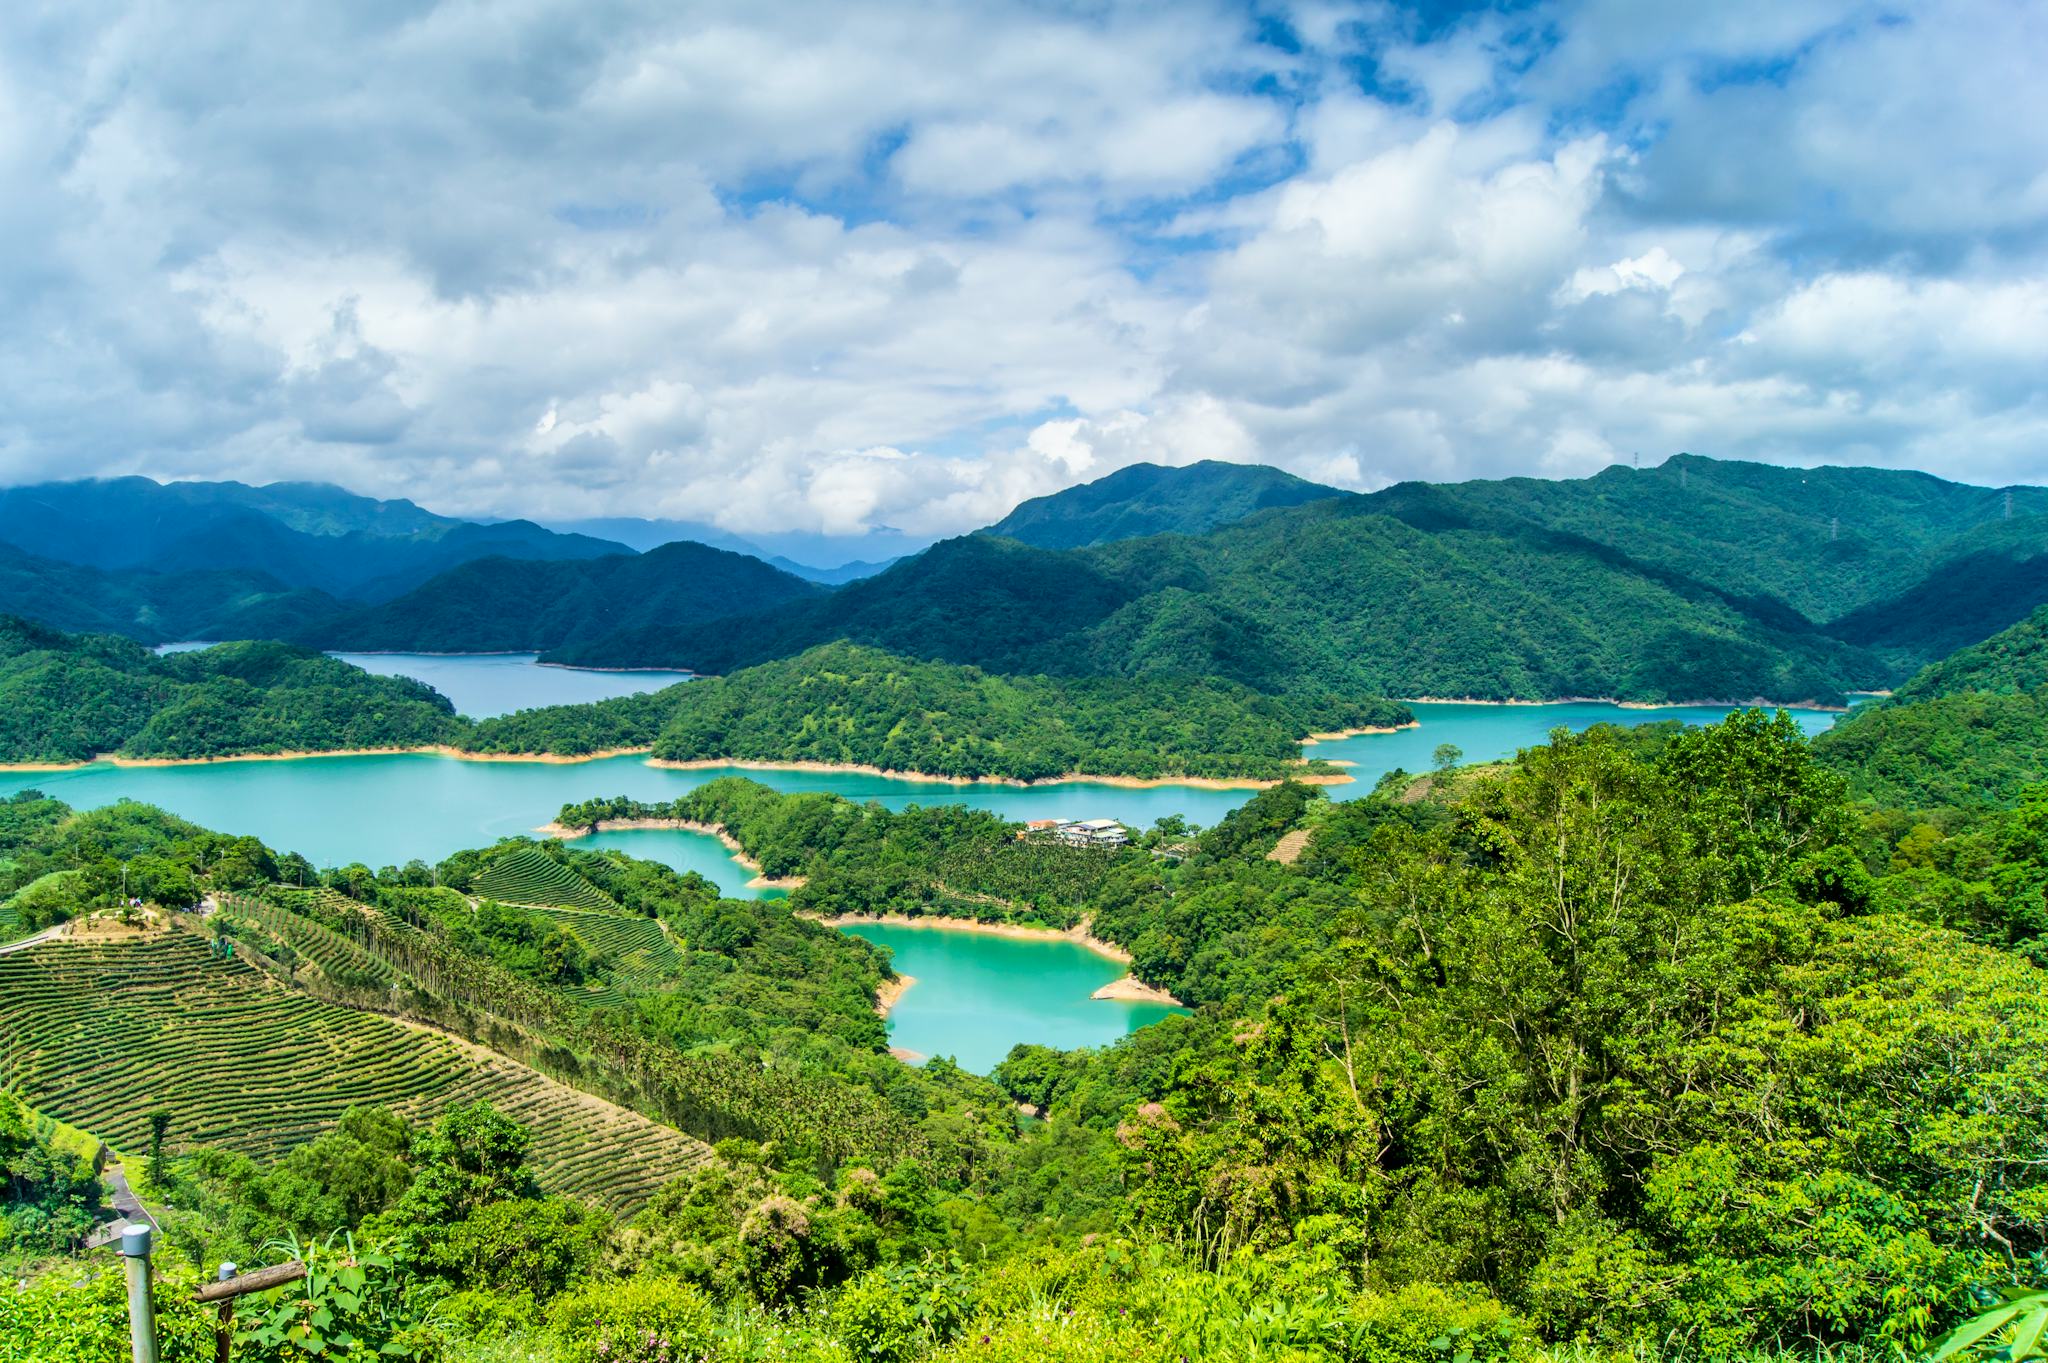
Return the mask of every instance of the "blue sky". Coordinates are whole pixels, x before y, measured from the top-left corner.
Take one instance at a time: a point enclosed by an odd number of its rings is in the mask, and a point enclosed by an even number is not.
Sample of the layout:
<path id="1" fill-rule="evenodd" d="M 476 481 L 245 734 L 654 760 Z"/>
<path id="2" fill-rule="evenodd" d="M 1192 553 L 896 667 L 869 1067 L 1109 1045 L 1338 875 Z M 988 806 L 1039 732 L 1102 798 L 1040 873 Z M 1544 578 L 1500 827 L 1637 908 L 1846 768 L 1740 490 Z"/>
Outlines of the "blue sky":
<path id="1" fill-rule="evenodd" d="M 1818 3 L 1401 5 L 614 3 L 153 4 L 11 4 L 0 27 L 0 476 L 320 478 L 466 515 L 671 517 L 855 539 L 881 525 L 928 537 L 988 523 L 1018 501 L 1140 461 L 1264 461 L 1347 488 L 1414 478 L 1585 474 L 1637 452 L 1910 466 L 1984 483 L 2048 480 L 2048 6 Z"/>

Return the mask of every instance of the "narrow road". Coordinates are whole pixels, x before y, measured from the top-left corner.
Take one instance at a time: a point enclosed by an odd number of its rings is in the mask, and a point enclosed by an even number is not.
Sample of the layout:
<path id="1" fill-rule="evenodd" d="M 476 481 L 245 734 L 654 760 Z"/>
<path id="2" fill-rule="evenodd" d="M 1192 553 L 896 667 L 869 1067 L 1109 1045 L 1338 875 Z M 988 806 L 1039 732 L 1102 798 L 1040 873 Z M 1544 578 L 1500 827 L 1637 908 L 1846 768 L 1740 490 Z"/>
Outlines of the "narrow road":
<path id="1" fill-rule="evenodd" d="M 63 924 L 58 924 L 30 937 L 0 946 L 0 955 L 12 954 L 58 938 L 62 934 Z"/>

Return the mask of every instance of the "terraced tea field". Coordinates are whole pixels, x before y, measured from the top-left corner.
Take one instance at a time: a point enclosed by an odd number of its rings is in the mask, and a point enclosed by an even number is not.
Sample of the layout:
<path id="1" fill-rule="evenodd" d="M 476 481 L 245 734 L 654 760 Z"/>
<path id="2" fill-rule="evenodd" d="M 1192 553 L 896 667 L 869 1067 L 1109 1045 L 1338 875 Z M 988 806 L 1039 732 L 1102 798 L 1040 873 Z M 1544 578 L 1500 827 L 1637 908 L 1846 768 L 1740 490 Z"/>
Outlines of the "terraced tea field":
<path id="1" fill-rule="evenodd" d="M 619 912 L 603 913 L 543 906 L 529 906 L 529 910 L 578 936 L 590 950 L 604 957 L 611 965 L 611 983 L 567 991 L 582 1002 L 596 1006 L 611 1006 L 626 1002 L 631 994 L 658 991 L 671 981 L 682 960 L 676 943 L 657 921 Z"/>
<path id="2" fill-rule="evenodd" d="M 24 925 L 19 915 L 11 908 L 4 904 L 0 904 L 0 945 L 26 934 Z"/>
<path id="3" fill-rule="evenodd" d="M 325 1004 L 277 985 L 234 958 L 219 959 L 196 937 L 173 935 L 111 943 L 50 943 L 0 958 L 0 1082 L 43 1112 L 131 1150 L 146 1141 L 146 1112 L 169 1108 L 173 1144 L 209 1143 L 268 1158 L 322 1131 L 350 1105 L 377 1102 L 424 1120 L 451 1103 L 486 1098 L 532 1130 L 534 1164 L 544 1187 L 619 1211 L 637 1206 L 666 1181 L 711 1157 L 705 1145 L 635 1113 L 563 1086 L 519 1064 L 454 1039 L 371 1014 Z"/>
<path id="4" fill-rule="evenodd" d="M 557 907 L 619 913 L 619 906 L 609 895 L 578 874 L 531 847 L 516 847 L 498 858 L 474 879 L 474 894 L 508 904 Z"/>
<path id="5" fill-rule="evenodd" d="M 336 983 L 356 987 L 372 985 L 388 989 L 402 978 L 390 964 L 347 936 L 303 914 L 248 896 L 222 895 L 221 908 L 234 916 L 253 920 L 290 945 Z"/>

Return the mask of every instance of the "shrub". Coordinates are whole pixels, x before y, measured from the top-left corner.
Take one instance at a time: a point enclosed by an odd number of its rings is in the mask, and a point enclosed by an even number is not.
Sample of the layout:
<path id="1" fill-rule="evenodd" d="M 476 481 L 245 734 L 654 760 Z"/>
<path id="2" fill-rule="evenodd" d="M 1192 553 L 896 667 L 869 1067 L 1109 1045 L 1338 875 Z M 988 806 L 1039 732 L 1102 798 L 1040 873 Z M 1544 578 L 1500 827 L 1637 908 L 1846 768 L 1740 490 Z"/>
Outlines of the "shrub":
<path id="1" fill-rule="evenodd" d="M 692 1286 L 669 1278 L 635 1277 L 611 1282 L 590 1282 L 554 1300 L 547 1313 L 550 1330 L 572 1347 L 571 1356 L 580 1359 L 604 1359 L 611 1363 L 653 1363 L 657 1360 L 678 1360 L 708 1346 L 713 1332 L 713 1310 L 707 1298 Z"/>

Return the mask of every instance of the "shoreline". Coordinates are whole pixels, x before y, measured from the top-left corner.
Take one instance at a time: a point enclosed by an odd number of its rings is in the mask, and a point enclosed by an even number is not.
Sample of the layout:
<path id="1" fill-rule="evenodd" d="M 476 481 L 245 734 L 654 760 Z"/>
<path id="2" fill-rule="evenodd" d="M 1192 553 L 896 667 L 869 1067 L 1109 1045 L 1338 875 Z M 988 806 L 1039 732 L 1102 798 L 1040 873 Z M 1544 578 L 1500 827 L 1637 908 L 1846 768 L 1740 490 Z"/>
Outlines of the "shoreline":
<path id="1" fill-rule="evenodd" d="M 289 750 L 272 753 L 252 753 L 197 757 L 132 757 L 105 753 L 83 761 L 66 763 L 0 763 L 0 771 L 76 771 L 99 765 L 121 768 L 141 768 L 214 765 L 230 763 L 291 761 L 374 756 L 435 756 L 453 760 L 495 763 L 525 763 L 569 765 L 647 753 L 652 749 L 645 747 L 605 749 L 577 755 L 542 753 L 515 754 L 474 752 L 445 745 L 427 745 L 412 747 L 386 747 L 321 750 Z"/>
<path id="2" fill-rule="evenodd" d="M 738 865 L 754 873 L 746 888 L 794 890 L 807 884 L 807 877 L 767 877 L 761 865 L 747 854 L 741 844 L 721 825 L 685 820 L 644 818 L 637 819 L 601 820 L 591 826 L 570 828 L 553 820 L 532 830 L 545 837 L 567 842 L 595 833 L 622 830 L 652 830 L 683 831 L 712 836 L 724 846 Z"/>
<path id="3" fill-rule="evenodd" d="M 883 980 L 877 987 L 875 1013 L 885 1019 L 907 991 L 918 982 L 916 977 L 898 974 L 895 978 Z"/>
<path id="4" fill-rule="evenodd" d="M 800 915 L 834 929 L 864 924 L 973 933 L 1023 940 L 1071 942 L 1129 969 L 1131 954 L 1115 944 L 1092 935 L 1087 919 L 1069 929 L 1034 928 L 1026 925 L 928 915 L 885 914 L 881 915 L 843 914 L 829 916 L 807 913 Z M 1154 1003 L 1177 1007 L 1188 1006 L 1160 987 L 1147 984 L 1128 973 L 1096 989 L 1089 997 L 1094 1000 Z"/>
<path id="5" fill-rule="evenodd" d="M 1299 740 L 1301 746 L 1312 746 L 1320 743 L 1338 741 L 1359 736 L 1392 734 L 1421 727 L 1420 719 L 1393 726 L 1366 726 L 1334 731 L 1312 733 Z"/>
<path id="6" fill-rule="evenodd" d="M 772 760 L 710 758 L 681 760 L 650 758 L 646 765 L 665 770 L 695 770 L 732 769 L 874 776 L 885 779 L 958 786 L 995 785 L 1028 788 L 1065 784 L 1088 784 L 1127 788 L 1150 788 L 1180 786 L 1211 790 L 1266 789 L 1290 780 L 1310 784 L 1346 784 L 1356 779 L 1347 775 L 1297 774 L 1276 778 L 1175 776 L 1147 778 L 1074 772 L 1053 777 L 1028 779 L 1002 776 L 951 776 L 884 768 L 870 764 L 832 763 L 809 759 Z"/>
<path id="7" fill-rule="evenodd" d="M 1539 700 L 1523 699 L 1487 699 L 1468 697 L 1421 696 L 1400 698 L 1402 704 L 1446 704 L 1515 707 L 1535 707 L 1572 704 L 1602 704 L 1630 710 L 1653 710 L 1679 708 L 1756 708 L 1802 710 L 1844 714 L 1849 707 L 1823 704 L 1811 699 L 1796 701 L 1780 701 L 1755 698 L 1740 700 L 1670 700 L 1648 701 L 1624 700 L 1611 697 L 1571 696 Z"/>

